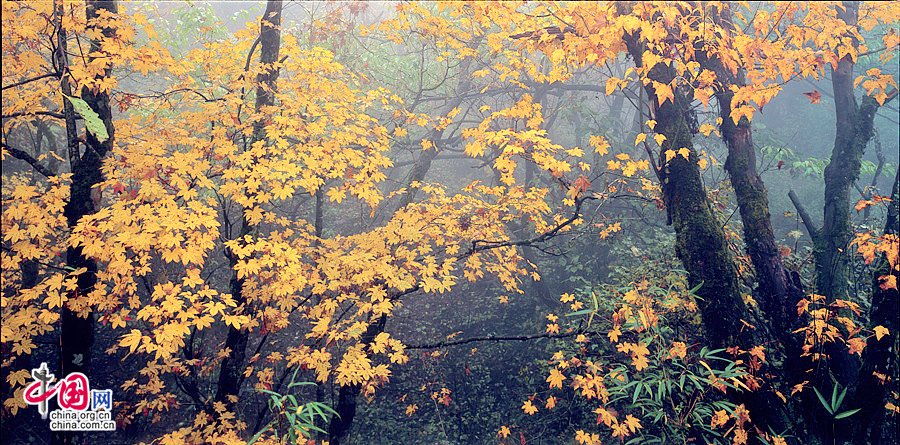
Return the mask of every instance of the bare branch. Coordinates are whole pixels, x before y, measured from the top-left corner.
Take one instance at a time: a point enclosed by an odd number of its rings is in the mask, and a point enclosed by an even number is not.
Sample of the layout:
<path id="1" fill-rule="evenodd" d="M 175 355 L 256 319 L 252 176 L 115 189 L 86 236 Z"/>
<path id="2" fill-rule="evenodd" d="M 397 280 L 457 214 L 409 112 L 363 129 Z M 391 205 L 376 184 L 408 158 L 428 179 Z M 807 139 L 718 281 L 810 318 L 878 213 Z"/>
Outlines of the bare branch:
<path id="1" fill-rule="evenodd" d="M 17 87 L 31 82 L 50 77 L 57 78 L 60 76 L 60 73 L 57 73 L 48 73 L 31 78 L 16 82 L 6 86 L 2 86 L 2 90 L 8 90 L 6 89 Z"/>
<path id="2" fill-rule="evenodd" d="M 791 190 L 788 195 L 793 204 L 798 212 L 804 225 L 809 233 L 810 237 L 815 238 L 817 231 L 810 216 L 803 206 L 799 199 L 793 190 Z"/>
<path id="3" fill-rule="evenodd" d="M 25 162 L 32 166 L 36 171 L 48 178 L 56 176 L 56 173 L 43 165 L 36 159 L 26 152 L 22 151 L 22 150 L 11 147 L 4 143 L 2 143 L 2 148 L 8 151 L 12 156 Z"/>
<path id="4" fill-rule="evenodd" d="M 24 116 L 43 115 L 49 116 L 60 119 L 65 119 L 65 114 L 56 112 L 48 111 L 32 111 L 28 112 L 23 112 L 8 114 L 3 114 L 2 119 L 12 118 Z"/>
<path id="5" fill-rule="evenodd" d="M 481 337 L 476 337 L 451 341 L 444 341 L 427 344 L 406 346 L 405 349 L 435 349 L 443 347 L 458 345 L 476 342 L 491 341 L 524 341 L 545 338 L 565 338 L 584 334 L 597 333 L 595 332 L 578 332 L 574 331 L 565 333 L 555 334 L 546 333 L 516 336 L 496 336 L 492 335 Z"/>

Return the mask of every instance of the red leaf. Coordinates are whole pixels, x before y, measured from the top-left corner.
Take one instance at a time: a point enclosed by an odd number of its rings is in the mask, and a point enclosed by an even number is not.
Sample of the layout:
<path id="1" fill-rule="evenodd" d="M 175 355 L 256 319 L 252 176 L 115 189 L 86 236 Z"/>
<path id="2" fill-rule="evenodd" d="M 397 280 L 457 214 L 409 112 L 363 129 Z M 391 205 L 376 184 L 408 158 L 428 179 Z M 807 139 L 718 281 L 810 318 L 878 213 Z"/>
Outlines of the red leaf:
<path id="1" fill-rule="evenodd" d="M 575 180 L 573 184 L 575 187 L 576 191 L 580 193 L 590 188 L 591 184 L 589 180 L 587 179 L 585 175 L 581 175 L 580 177 Z"/>

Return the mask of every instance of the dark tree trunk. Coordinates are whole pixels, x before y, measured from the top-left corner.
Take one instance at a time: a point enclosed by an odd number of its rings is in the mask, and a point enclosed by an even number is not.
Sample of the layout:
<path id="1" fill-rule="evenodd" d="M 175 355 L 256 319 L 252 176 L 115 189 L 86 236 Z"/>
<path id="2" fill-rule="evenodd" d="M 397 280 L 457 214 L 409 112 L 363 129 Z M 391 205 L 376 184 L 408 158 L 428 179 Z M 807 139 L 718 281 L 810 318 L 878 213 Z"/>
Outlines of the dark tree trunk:
<path id="1" fill-rule="evenodd" d="M 257 76 L 255 112 L 259 113 L 263 107 L 273 105 L 279 70 L 272 65 L 278 60 L 281 40 L 280 36 L 282 0 L 269 0 L 265 11 L 260 20 L 260 63 L 268 69 Z M 230 349 L 230 353 L 222 362 L 214 400 L 225 403 L 230 409 L 234 407 L 228 396 L 238 396 L 243 379 L 242 374 L 244 367 L 249 334 L 247 330 L 229 327 L 224 347 Z M 230 290 L 239 310 L 249 313 L 247 296 L 243 292 L 244 278 L 238 278 L 237 273 L 233 272 L 230 282 Z M 245 209 L 241 208 L 241 225 L 236 239 L 241 239 L 250 233 L 253 227 L 243 214 Z M 254 128 L 251 144 L 265 139 L 264 122 L 259 120 L 254 123 Z M 238 261 L 238 257 L 229 251 L 227 254 L 232 271 Z"/>
<path id="2" fill-rule="evenodd" d="M 885 420 L 885 407 L 886 397 L 889 391 L 897 391 L 897 383 L 898 361 L 897 356 L 900 321 L 897 314 L 900 313 L 900 295 L 897 288 L 882 287 L 886 281 L 880 278 L 890 274 L 900 283 L 900 271 L 892 267 L 883 253 L 875 269 L 873 280 L 873 294 L 872 303 L 869 313 L 868 328 L 872 329 L 879 325 L 888 329 L 888 333 L 879 340 L 876 336 L 871 336 L 868 340 L 862 356 L 862 364 L 859 381 L 853 399 L 855 403 L 848 404 L 849 408 L 860 407 L 860 412 L 853 416 L 853 435 L 854 443 L 859 445 L 882 442 L 884 432 L 896 435 L 897 424 L 895 415 Z M 897 172 L 891 195 L 893 200 L 890 204 L 885 225 L 884 234 L 898 235 L 900 224 L 900 171 Z M 884 381 L 876 373 L 888 377 Z"/>
<path id="3" fill-rule="evenodd" d="M 81 97 L 104 123 L 109 137 L 102 141 L 89 131 L 85 131 L 84 151 L 82 155 L 76 133 L 76 125 L 73 107 L 64 99 L 68 154 L 71 165 L 72 179 L 70 200 L 63 209 L 69 227 L 74 227 L 82 217 L 95 213 L 99 209 L 100 199 L 99 191 L 93 188 L 103 181 L 101 169 L 104 157 L 113 147 L 114 131 L 108 93 L 84 88 L 81 92 Z M 61 376 L 77 371 L 90 376 L 94 338 L 94 316 L 90 309 L 90 305 L 85 303 L 96 282 L 97 263 L 92 259 L 83 255 L 81 247 L 67 249 L 66 261 L 68 266 L 77 269 L 84 268 L 85 272 L 78 276 L 76 290 L 67 295 L 67 304 L 61 313 L 60 360 Z M 87 1 L 86 14 L 90 33 L 91 21 L 101 16 L 103 11 L 117 14 L 117 5 L 115 1 Z M 66 56 L 66 34 L 61 25 L 58 33 L 56 62 L 63 73 L 68 63 Z M 66 432 L 53 435 L 53 443 L 74 443 L 80 441 L 78 433 Z M 100 39 L 91 39 L 90 54 L 100 50 Z M 111 37 L 116 33 L 114 29 L 102 27 L 100 31 L 104 37 Z M 65 79 L 62 83 L 63 93 L 71 97 L 71 88 Z M 60 21 L 62 16 L 62 6 L 57 6 Z M 109 76 L 108 68 L 100 77 Z M 89 55 L 88 64 L 95 58 Z"/>
<path id="4" fill-rule="evenodd" d="M 693 148 L 690 120 L 690 102 L 678 88 L 674 88 L 674 100 L 667 100 L 661 104 L 657 103 L 654 87 L 650 84 L 645 87 L 655 113 L 656 131 L 667 138 L 662 145 L 659 161 L 663 198 L 676 234 L 676 252 L 688 273 L 688 281 L 692 287 L 700 286 L 697 292 L 698 302 L 707 338 L 712 347 L 751 346 L 753 335 L 741 320 L 750 321 L 750 314 L 742 300 L 737 273 L 725 240 L 724 232 L 712 211 L 699 171 L 697 154 Z M 664 64 L 658 64 L 649 71 L 649 79 L 669 85 L 675 76 L 674 69 Z M 637 35 L 626 36 L 629 52 L 637 65 L 641 66 L 642 46 Z M 666 162 L 664 151 L 683 149 L 689 150 L 688 160 L 679 155 Z"/>
<path id="5" fill-rule="evenodd" d="M 339 445 L 346 439 L 349 434 L 356 411 L 357 405 L 357 398 L 361 389 L 361 385 L 357 384 L 353 384 L 339 387 L 338 402 L 334 409 L 338 414 L 331 419 L 328 429 L 328 440 L 330 445 Z M 375 337 L 383 331 L 386 323 L 387 317 L 383 315 L 369 325 L 366 331 L 359 341 L 367 346 L 374 342 Z"/>
<path id="6" fill-rule="evenodd" d="M 846 55 L 832 71 L 832 81 L 835 104 L 836 134 L 831 159 L 824 172 L 825 188 L 824 223 L 815 240 L 816 280 L 819 293 L 830 298 L 848 299 L 848 274 L 850 251 L 848 247 L 851 235 L 849 205 L 849 189 L 859 177 L 862 156 L 869 140 L 872 136 L 874 115 L 879 106 L 876 100 L 870 96 L 864 96 L 862 104 L 858 105 L 854 94 L 853 77 L 854 61 Z M 851 25 L 856 25 L 858 16 L 858 3 L 845 1 L 846 12 L 838 9 L 838 17 Z"/>
<path id="7" fill-rule="evenodd" d="M 817 292 L 827 297 L 828 303 L 837 299 L 854 300 L 856 296 L 850 295 L 848 285 L 850 258 L 854 250 L 850 245 L 851 231 L 849 189 L 859 177 L 862 156 L 869 140 L 874 135 L 874 116 L 880 105 L 872 96 L 864 96 L 861 103 L 857 105 L 853 83 L 854 62 L 849 55 L 842 58 L 832 70 L 832 82 L 835 105 L 836 133 L 831 159 L 824 172 L 825 190 L 824 218 L 822 227 L 817 230 L 792 192 L 792 198 L 814 243 Z M 812 385 L 821 391 L 839 385 L 854 394 L 860 376 L 864 381 L 872 376 L 860 375 L 860 360 L 839 343 L 826 343 L 824 353 L 828 360 L 827 367 L 820 368 L 814 377 Z M 818 433 L 825 443 L 853 441 L 854 430 L 866 425 L 853 417 L 835 421 L 812 399 L 806 406 L 811 410 L 810 431 Z M 838 17 L 853 27 L 858 22 L 858 3 L 844 1 L 843 8 L 837 10 Z M 890 307 L 890 298 L 878 302 L 878 307 Z M 871 405 L 871 401 L 852 397 L 848 400 Z M 861 406 L 844 405 L 841 409 L 853 409 Z M 896 90 L 887 96 L 889 100 L 896 96 Z M 883 316 L 880 310 L 869 314 Z"/>
<path id="8" fill-rule="evenodd" d="M 743 225 L 744 241 L 756 273 L 758 301 L 762 310 L 772 323 L 773 330 L 781 342 L 791 342 L 792 321 L 796 303 L 802 297 L 803 291 L 785 268 L 772 229 L 766 188 L 756 169 L 755 153 L 750 123 L 742 118 L 736 126 L 730 116 L 733 91 L 724 88 L 717 96 L 722 121 L 721 130 L 728 149 L 728 156 L 724 167 L 728 173 L 734 188 Z M 731 79 L 729 84 L 743 86 L 743 78 Z M 716 70 L 719 79 L 727 79 L 725 70 Z"/>
<path id="9" fill-rule="evenodd" d="M 716 97 L 720 112 L 722 137 L 728 149 L 728 156 L 724 166 L 733 185 L 743 225 L 744 241 L 755 271 L 757 286 L 757 300 L 768 325 L 765 329 L 781 348 L 774 348 L 777 356 L 783 360 L 787 383 L 794 384 L 803 380 L 803 370 L 808 368 L 808 361 L 803 358 L 801 346 L 793 333 L 800 321 L 794 312 L 796 304 L 803 296 L 803 290 L 798 277 L 794 278 L 785 268 L 772 229 L 766 188 L 757 171 L 751 124 L 747 118 L 741 118 L 736 125 L 731 116 L 731 104 L 735 93 L 728 87 L 734 85 L 740 87 L 746 84 L 743 72 L 734 74 L 723 66 L 719 59 L 704 57 L 710 55 L 698 49 L 698 58 L 705 67 L 714 72 L 721 83 L 716 93 Z M 750 410 L 754 426 L 763 431 L 770 429 L 782 432 L 791 422 L 788 416 L 782 415 L 782 410 L 772 408 L 783 405 L 775 396 L 772 387 L 768 384 L 761 390 L 737 395 L 736 399 L 744 403 Z M 727 30 L 733 20 L 726 10 L 716 20 Z M 764 364 L 759 373 L 774 374 L 776 370 Z"/>

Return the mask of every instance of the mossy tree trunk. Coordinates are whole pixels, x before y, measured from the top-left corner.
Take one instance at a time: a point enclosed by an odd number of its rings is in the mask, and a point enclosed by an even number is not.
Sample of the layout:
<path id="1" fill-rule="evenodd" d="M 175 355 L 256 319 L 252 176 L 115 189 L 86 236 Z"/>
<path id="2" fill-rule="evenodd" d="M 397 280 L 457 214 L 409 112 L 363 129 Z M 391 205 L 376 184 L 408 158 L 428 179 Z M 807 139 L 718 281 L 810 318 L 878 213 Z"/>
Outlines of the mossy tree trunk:
<path id="1" fill-rule="evenodd" d="M 868 142 L 874 134 L 874 116 L 880 105 L 872 96 L 866 95 L 858 105 L 854 91 L 854 62 L 848 54 L 832 68 L 832 82 L 836 123 L 836 135 L 830 160 L 824 171 L 825 190 L 824 195 L 823 226 L 817 229 L 792 191 L 791 197 L 813 241 L 816 276 L 816 291 L 832 303 L 835 299 L 854 300 L 856 296 L 849 294 L 850 260 L 855 251 L 850 244 L 852 233 L 849 190 L 859 177 L 862 157 Z M 866 407 L 873 404 L 871 397 L 877 397 L 882 389 L 871 387 L 872 371 L 890 365 L 890 352 L 883 357 L 875 357 L 880 342 L 876 343 L 876 352 L 869 352 L 861 359 L 849 353 L 842 344 L 833 342 L 825 345 L 826 366 L 820 366 L 811 385 L 821 390 L 831 388 L 836 384 L 849 390 L 851 404 L 844 405 L 842 409 L 866 408 L 850 418 L 835 421 L 813 400 L 807 405 L 812 412 L 809 419 L 810 431 L 817 433 L 825 443 L 844 443 L 863 440 L 878 414 Z M 880 293 L 876 287 L 868 322 L 873 325 L 888 323 L 896 327 L 896 296 Z M 843 8 L 838 8 L 837 15 L 850 26 L 857 25 L 859 5 L 855 2 L 844 2 Z M 887 95 L 885 104 L 897 96 L 896 89 Z M 888 317 L 885 309 L 894 309 Z M 871 436 L 877 443 L 881 437 Z"/>
<path id="2" fill-rule="evenodd" d="M 862 156 L 868 142 L 873 135 L 874 116 L 880 104 L 871 96 L 864 96 L 861 104 L 857 105 L 853 83 L 854 62 L 851 57 L 845 56 L 832 71 L 832 84 L 835 103 L 836 133 L 831 159 L 824 172 L 825 188 L 825 198 L 823 226 L 814 237 L 816 266 L 816 284 L 819 293 L 833 299 L 848 299 L 848 275 L 850 251 L 848 247 L 851 236 L 849 190 L 859 176 Z M 851 25 L 856 25 L 858 16 L 858 3 L 845 1 L 845 11 L 838 10 L 838 16 Z"/>
<path id="3" fill-rule="evenodd" d="M 797 280 L 792 279 L 790 273 L 785 269 L 772 227 L 766 187 L 757 171 L 754 145 L 749 121 L 743 117 L 736 125 L 730 116 L 733 91 L 723 87 L 716 95 L 722 121 L 720 128 L 728 150 L 728 156 L 724 166 L 732 183 L 741 217 L 746 248 L 755 269 L 758 295 L 757 299 L 761 308 L 772 324 L 773 332 L 779 336 L 778 340 L 783 342 L 792 340 L 792 321 L 797 318 L 792 316 L 796 303 L 803 296 L 803 290 Z M 743 75 L 733 76 L 719 65 L 715 75 L 730 85 L 744 86 Z"/>
<path id="4" fill-rule="evenodd" d="M 738 345 L 747 347 L 752 343 L 753 335 L 742 321 L 750 321 L 749 312 L 741 297 L 737 272 L 726 242 L 722 226 L 713 213 L 700 174 L 697 154 L 693 147 L 690 119 L 690 101 L 678 87 L 674 88 L 674 99 L 658 103 L 652 83 L 645 86 L 652 107 L 655 111 L 656 132 L 665 136 L 659 158 L 661 187 L 665 204 L 676 235 L 676 253 L 686 269 L 690 286 L 697 287 L 698 304 L 709 344 L 714 347 Z M 676 75 L 673 67 L 660 63 L 650 69 L 648 76 L 651 80 L 670 85 Z M 642 66 L 641 57 L 644 50 L 638 35 L 626 36 L 629 52 L 638 67 Z M 690 152 L 687 159 L 679 155 L 666 162 L 665 151 L 671 150 L 677 151 L 685 147 Z"/>
<path id="5" fill-rule="evenodd" d="M 698 47 L 698 59 L 705 68 L 714 72 L 721 85 L 715 94 L 721 120 L 720 129 L 729 153 L 724 166 L 733 186 L 741 218 L 746 248 L 754 267 L 756 283 L 756 299 L 766 319 L 755 321 L 766 324 L 764 331 L 776 342 L 771 345 L 784 364 L 783 372 L 778 372 L 766 363 L 760 373 L 783 374 L 783 384 L 799 383 L 804 377 L 802 370 L 807 369 L 808 362 L 803 358 L 801 346 L 793 331 L 799 327 L 799 320 L 794 311 L 797 303 L 804 295 L 798 274 L 789 272 L 785 267 L 772 228 L 766 187 L 756 168 L 756 159 L 750 120 L 743 117 L 736 123 L 731 117 L 733 93 L 729 86 L 746 86 L 744 72 L 733 73 L 724 67 L 720 60 Z M 770 426 L 773 430 L 784 431 L 791 422 L 790 417 L 771 407 L 784 406 L 774 395 L 774 381 L 761 390 L 740 395 L 740 399 L 750 408 L 754 426 L 763 430 Z M 726 9 L 716 19 L 727 31 L 733 22 Z"/>

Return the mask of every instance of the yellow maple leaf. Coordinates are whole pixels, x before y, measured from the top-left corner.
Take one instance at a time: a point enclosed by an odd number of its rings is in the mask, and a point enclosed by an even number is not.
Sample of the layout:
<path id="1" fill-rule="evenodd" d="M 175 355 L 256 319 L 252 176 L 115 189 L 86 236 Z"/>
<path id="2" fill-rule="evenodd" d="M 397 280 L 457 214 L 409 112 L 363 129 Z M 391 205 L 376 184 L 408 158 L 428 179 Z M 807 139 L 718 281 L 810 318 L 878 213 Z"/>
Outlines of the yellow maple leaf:
<path id="1" fill-rule="evenodd" d="M 551 369 L 550 374 L 546 380 L 550 385 L 551 390 L 554 387 L 562 389 L 562 381 L 566 379 L 566 378 L 558 369 L 554 368 L 555 369 Z"/>
<path id="2" fill-rule="evenodd" d="M 641 429 L 642 427 L 639 420 L 632 415 L 628 414 L 624 422 L 632 433 L 636 431 L 637 429 Z"/>
<path id="3" fill-rule="evenodd" d="M 538 411 L 538 408 L 534 406 L 530 400 L 526 400 L 523 405 L 522 408 L 525 413 L 529 415 L 532 415 Z"/>
<path id="4" fill-rule="evenodd" d="M 611 342 L 618 342 L 618 339 L 622 334 L 619 328 L 617 327 L 612 330 L 609 331 L 607 335 Z"/>
<path id="5" fill-rule="evenodd" d="M 605 91 L 607 96 L 611 95 L 619 86 L 622 81 L 621 80 L 614 77 L 612 77 L 607 80 L 606 85 Z"/>
<path id="6" fill-rule="evenodd" d="M 861 355 L 861 351 L 862 352 L 866 345 L 865 341 L 858 337 L 853 337 L 846 341 L 849 351 L 849 353 L 853 354 L 857 354 Z"/>
<path id="7" fill-rule="evenodd" d="M 884 290 L 893 289 L 897 289 L 897 279 L 895 275 L 886 275 L 878 278 L 882 281 L 879 287 Z"/>
<path id="8" fill-rule="evenodd" d="M 888 335 L 889 335 L 889 331 L 888 329 L 880 325 L 873 328 L 874 334 L 875 332 L 876 340 L 880 341 L 883 336 Z"/>
<path id="9" fill-rule="evenodd" d="M 674 150 L 668 149 L 670 150 L 666 150 L 664 154 L 665 156 L 665 162 L 667 163 L 676 156 L 676 152 Z"/>
<path id="10" fill-rule="evenodd" d="M 642 133 L 638 134 L 635 140 L 634 145 L 636 146 L 642 142 L 644 142 L 646 139 L 646 135 L 645 133 Z"/>
<path id="11" fill-rule="evenodd" d="M 665 135 L 661 134 L 656 134 L 658 135 L 654 136 L 654 140 L 656 141 L 659 146 L 662 146 L 662 143 L 667 139 Z"/>
<path id="12" fill-rule="evenodd" d="M 717 410 L 711 420 L 711 427 L 714 428 L 725 425 L 729 419 L 729 415 L 727 411 L 723 409 L 724 410 Z"/>
<path id="13" fill-rule="evenodd" d="M 669 85 L 654 81 L 653 80 L 653 85 L 658 102 L 659 106 L 666 102 L 664 101 L 671 100 L 674 104 L 674 94 L 671 87 Z"/>
<path id="14" fill-rule="evenodd" d="M 678 154 L 682 156 L 684 159 L 688 160 L 689 158 L 690 151 L 687 147 L 683 147 L 678 150 Z"/>
<path id="15" fill-rule="evenodd" d="M 119 345 L 124 347 L 128 347 L 131 353 L 137 349 L 141 342 L 142 338 L 141 332 L 136 329 L 132 329 L 130 333 L 123 336 L 119 341 Z"/>
<path id="16" fill-rule="evenodd" d="M 503 425 L 498 432 L 498 435 L 502 438 L 506 439 L 504 438 L 508 437 L 511 432 L 509 428 L 507 426 Z"/>
<path id="17" fill-rule="evenodd" d="M 553 409 L 556 405 L 556 398 L 552 396 L 548 397 L 546 401 L 545 408 L 549 410 Z"/>
<path id="18" fill-rule="evenodd" d="M 672 348 L 669 349 L 669 356 L 673 358 L 676 357 L 683 359 L 686 355 L 686 344 L 683 342 L 674 342 Z"/>

